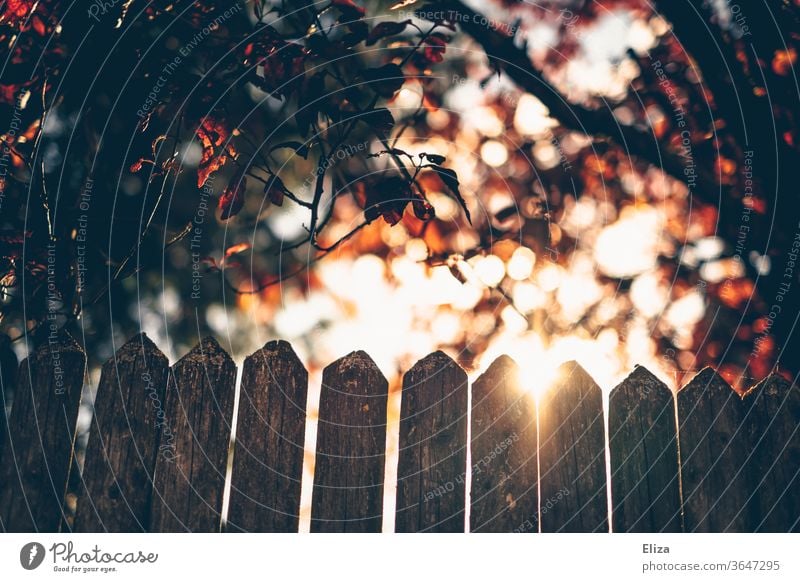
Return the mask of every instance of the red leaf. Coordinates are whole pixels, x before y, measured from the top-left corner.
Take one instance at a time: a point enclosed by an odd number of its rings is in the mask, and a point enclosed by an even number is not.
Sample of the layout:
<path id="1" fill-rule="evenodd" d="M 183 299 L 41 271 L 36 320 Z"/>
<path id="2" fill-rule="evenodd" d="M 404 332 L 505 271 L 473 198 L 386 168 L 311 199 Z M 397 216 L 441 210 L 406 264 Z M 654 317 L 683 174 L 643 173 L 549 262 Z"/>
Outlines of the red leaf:
<path id="1" fill-rule="evenodd" d="M 438 63 L 443 60 L 446 47 L 446 41 L 443 36 L 434 33 L 428 37 L 425 41 L 424 55 L 426 59 L 432 63 Z"/>
<path id="2" fill-rule="evenodd" d="M 251 59 L 256 66 L 248 79 L 261 89 L 279 98 L 283 97 L 298 90 L 304 78 L 305 68 L 305 63 L 308 53 L 301 46 L 280 40 L 272 40 L 266 45 L 257 45 L 253 51 L 254 59 L 246 58 L 246 64 L 250 64 Z M 261 71 L 256 67 L 260 65 Z"/>
<path id="3" fill-rule="evenodd" d="M 415 215 L 419 220 L 426 221 L 433 219 L 435 216 L 435 211 L 433 206 L 425 200 L 421 199 L 417 199 L 412 202 L 412 207 Z"/>
<path id="4" fill-rule="evenodd" d="M 265 187 L 264 191 L 271 203 L 278 206 L 282 206 L 286 189 L 279 177 L 273 176 Z"/>
<path id="5" fill-rule="evenodd" d="M 152 161 L 142 157 L 140 158 L 134 163 L 130 166 L 130 171 L 134 173 L 139 172 L 142 168 L 145 163 L 153 164 Z"/>
<path id="6" fill-rule="evenodd" d="M 34 4 L 33 0 L 7 0 L 4 4 L 0 21 L 6 20 L 13 24 L 19 23 L 21 21 L 25 20 L 29 13 L 34 8 Z"/>
<path id="7" fill-rule="evenodd" d="M 364 216 L 367 221 L 371 222 L 381 217 L 391 226 L 397 224 L 402 218 L 406 206 L 414 199 L 407 181 L 397 176 L 393 176 L 366 186 L 364 206 Z"/>
<path id="8" fill-rule="evenodd" d="M 234 255 L 249 249 L 252 246 L 248 243 L 239 243 L 227 248 L 225 252 L 225 257 L 226 259 Z"/>
<path id="9" fill-rule="evenodd" d="M 361 16 L 364 16 L 366 10 L 356 4 L 351 0 L 332 0 L 331 5 L 346 11 L 352 11 L 356 13 Z"/>
<path id="10" fill-rule="evenodd" d="M 224 124 L 207 116 L 198 128 L 196 134 L 202 146 L 202 156 L 198 168 L 198 188 L 202 188 L 205 183 L 212 174 L 220 169 L 227 161 L 235 156 L 235 150 L 228 140 L 231 133 Z"/>
<path id="11" fill-rule="evenodd" d="M 238 214 L 244 206 L 244 193 L 246 185 L 246 178 L 242 177 L 239 179 L 235 179 L 223 193 L 219 199 L 218 206 L 221 210 L 221 219 L 226 220 Z"/>

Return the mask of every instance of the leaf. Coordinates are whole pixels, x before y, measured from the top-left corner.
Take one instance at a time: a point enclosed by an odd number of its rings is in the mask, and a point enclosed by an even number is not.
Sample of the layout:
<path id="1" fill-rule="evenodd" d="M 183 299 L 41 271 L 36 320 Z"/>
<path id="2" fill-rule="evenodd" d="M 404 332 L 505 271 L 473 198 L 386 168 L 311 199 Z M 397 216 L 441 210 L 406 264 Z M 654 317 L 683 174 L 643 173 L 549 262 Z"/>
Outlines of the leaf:
<path id="1" fill-rule="evenodd" d="M 427 165 L 423 167 L 434 171 L 461 206 L 469 223 L 472 225 L 471 216 L 466 203 L 460 192 L 459 188 L 460 184 L 457 175 L 455 171 L 438 165 Z"/>
<path id="2" fill-rule="evenodd" d="M 244 194 L 246 186 L 246 178 L 236 176 L 220 197 L 218 203 L 218 207 L 221 211 L 221 219 L 226 220 L 238 214 L 242 209 L 244 205 Z"/>
<path id="3" fill-rule="evenodd" d="M 451 262 L 453 263 L 448 263 L 448 267 L 450 272 L 452 276 L 462 284 L 466 284 L 468 280 L 457 262 Z"/>
<path id="4" fill-rule="evenodd" d="M 205 256 L 200 259 L 201 263 L 205 264 L 206 268 L 208 272 L 218 271 L 220 267 L 216 260 L 210 256 Z"/>
<path id="5" fill-rule="evenodd" d="M 377 43 L 377 41 L 387 37 L 399 35 L 404 32 L 411 20 L 400 21 L 402 22 L 390 21 L 382 22 L 376 25 L 368 35 L 366 45 L 371 46 Z"/>
<path id="6" fill-rule="evenodd" d="M 446 37 L 437 33 L 433 33 L 425 40 L 424 44 L 425 46 L 423 54 L 428 61 L 432 63 L 438 63 L 443 61 L 447 43 Z"/>
<path id="7" fill-rule="evenodd" d="M 211 175 L 223 167 L 228 160 L 235 157 L 236 152 L 229 140 L 230 132 L 225 124 L 210 117 L 205 117 L 196 131 L 196 135 L 202 145 L 202 156 L 198 168 L 198 188 L 202 188 L 205 183 Z"/>
<path id="8" fill-rule="evenodd" d="M 144 164 L 153 164 L 155 163 L 151 160 L 141 157 L 134 163 L 130 166 L 130 170 L 132 173 L 136 173 L 140 171 Z"/>
<path id="9" fill-rule="evenodd" d="M 430 203 L 425 200 L 419 198 L 412 201 L 412 206 L 415 216 L 422 221 L 427 221 L 435 218 L 435 209 Z"/>
<path id="10" fill-rule="evenodd" d="M 413 200 L 409 184 L 406 180 L 398 176 L 391 176 L 372 184 L 367 185 L 364 207 L 364 216 L 369 223 L 381 217 L 392 227 L 402 219 L 403 213 L 408 203 Z"/>
<path id="11" fill-rule="evenodd" d="M 417 2 L 419 0 L 400 0 L 400 1 L 390 7 L 389 10 L 395 10 L 408 6 Z"/>
<path id="12" fill-rule="evenodd" d="M 385 137 L 388 136 L 394 127 L 395 121 L 390 111 L 384 108 L 378 108 L 359 114 L 357 118 L 364 123 L 373 128 L 376 132 Z"/>
<path id="13" fill-rule="evenodd" d="M 405 76 L 400 66 L 394 63 L 390 63 L 378 68 L 372 68 L 364 70 L 362 74 L 368 86 L 380 96 L 386 98 L 390 98 L 401 88 L 405 81 Z"/>
<path id="14" fill-rule="evenodd" d="M 165 247 L 169 247 L 178 242 L 187 236 L 193 230 L 194 226 L 193 221 L 189 220 L 184 226 L 181 230 L 176 233 L 166 242 Z"/>
<path id="15" fill-rule="evenodd" d="M 284 199 L 286 189 L 281 179 L 277 176 L 273 176 L 265 186 L 264 192 L 271 203 L 278 206 L 282 206 Z"/>
<path id="16" fill-rule="evenodd" d="M 367 158 L 373 158 L 380 157 L 387 154 L 394 154 L 392 155 L 411 157 L 408 153 L 401 149 L 397 148 L 392 148 L 388 150 L 382 150 L 378 152 L 366 155 Z"/>
<path id="17" fill-rule="evenodd" d="M 255 43 L 246 63 L 252 68 L 245 79 L 276 98 L 282 99 L 298 91 L 305 76 L 305 62 L 309 53 L 302 46 L 279 39 L 271 39 L 266 42 Z"/>
<path id="18" fill-rule="evenodd" d="M 286 142 L 282 142 L 270 148 L 270 152 L 283 148 L 290 149 L 294 150 L 296 154 L 300 155 L 303 159 L 307 159 L 309 152 L 308 146 L 302 143 L 294 141 L 288 141 Z"/>
<path id="19" fill-rule="evenodd" d="M 305 80 L 302 91 L 300 92 L 295 118 L 300 134 L 305 137 L 316 122 L 318 118 L 319 111 L 324 102 L 320 97 L 325 94 L 325 88 L 324 73 L 318 73 Z"/>
<path id="20" fill-rule="evenodd" d="M 224 254 L 224 258 L 226 259 L 234 255 L 249 249 L 252 247 L 250 243 L 243 242 L 231 246 L 227 248 Z"/>
<path id="21" fill-rule="evenodd" d="M 151 145 L 151 149 L 153 153 L 154 158 L 158 158 L 158 151 L 159 147 L 162 142 L 166 141 L 167 136 L 162 134 L 158 136 L 152 141 Z"/>
<path id="22" fill-rule="evenodd" d="M 520 216 L 520 211 L 519 207 L 515 205 L 511 205 L 504 208 L 495 213 L 494 217 L 498 222 L 502 222 L 510 218 Z"/>
<path id="23" fill-rule="evenodd" d="M 352 0 L 332 0 L 331 5 L 339 9 L 345 17 L 363 17 L 365 14 L 365 9 L 359 6 Z"/>
<path id="24" fill-rule="evenodd" d="M 446 160 L 446 157 L 438 154 L 431 154 L 423 152 L 419 154 L 420 158 L 429 160 L 432 164 L 439 165 L 443 164 Z"/>

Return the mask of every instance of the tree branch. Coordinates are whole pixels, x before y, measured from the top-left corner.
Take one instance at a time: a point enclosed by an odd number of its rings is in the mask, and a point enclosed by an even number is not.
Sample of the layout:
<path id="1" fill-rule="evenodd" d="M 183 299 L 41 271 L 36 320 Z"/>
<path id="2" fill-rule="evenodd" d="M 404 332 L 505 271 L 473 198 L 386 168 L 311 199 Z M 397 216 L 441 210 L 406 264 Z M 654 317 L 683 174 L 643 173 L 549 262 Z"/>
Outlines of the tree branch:
<path id="1" fill-rule="evenodd" d="M 660 145 L 654 134 L 642 131 L 632 126 L 621 125 L 609 108 L 592 109 L 578 104 L 570 103 L 563 94 L 544 78 L 543 73 L 534 66 L 525 48 L 516 46 L 513 38 L 482 24 L 490 20 L 474 11 L 458 0 L 449 0 L 443 5 L 454 14 L 452 20 L 458 23 L 463 31 L 480 44 L 489 58 L 523 90 L 536 96 L 549 110 L 551 115 L 567 128 L 590 136 L 610 138 L 626 150 L 630 155 L 639 157 L 681 181 L 685 181 L 685 164 L 680 156 Z M 719 190 L 719 183 L 705 171 L 698 175 L 698 192 L 708 197 L 711 202 L 716 203 L 713 193 Z"/>

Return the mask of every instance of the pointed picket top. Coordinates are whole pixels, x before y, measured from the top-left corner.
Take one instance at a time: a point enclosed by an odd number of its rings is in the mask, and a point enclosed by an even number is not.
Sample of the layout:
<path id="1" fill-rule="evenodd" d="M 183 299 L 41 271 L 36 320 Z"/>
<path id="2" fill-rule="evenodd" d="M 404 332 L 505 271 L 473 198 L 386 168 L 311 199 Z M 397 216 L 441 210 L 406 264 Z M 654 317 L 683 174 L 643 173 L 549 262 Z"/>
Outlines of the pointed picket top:
<path id="1" fill-rule="evenodd" d="M 330 377 L 350 378 L 355 377 L 376 378 L 382 383 L 388 383 L 380 369 L 371 357 L 364 350 L 358 350 L 350 353 L 338 359 L 323 369 L 323 385 L 327 384 L 326 379 Z"/>
<path id="2" fill-rule="evenodd" d="M 536 402 L 520 386 L 519 367 L 513 359 L 504 354 L 495 359 L 480 377 L 474 382 L 471 413 L 472 425 L 470 448 L 473 461 L 471 498 L 470 531 L 493 532 L 512 532 L 521 528 L 532 531 L 539 530 L 532 525 L 538 512 Z M 503 443 L 498 450 L 497 443 Z"/>
<path id="3" fill-rule="evenodd" d="M 644 366 L 636 365 L 633 371 L 623 380 L 611 390 L 610 394 L 612 397 L 619 391 L 629 389 L 643 397 L 648 396 L 653 391 L 671 394 L 669 387 L 660 380 Z"/>
<path id="4" fill-rule="evenodd" d="M 459 364 L 448 355 L 441 350 L 437 350 L 419 360 L 411 369 L 406 372 L 406 375 L 417 375 L 421 374 L 423 378 L 428 378 L 445 369 L 451 367 L 455 367 L 463 370 Z"/>
<path id="5" fill-rule="evenodd" d="M 270 341 L 245 359 L 241 380 L 236 439 L 232 471 L 227 531 L 274 532 L 298 532 L 305 437 L 308 373 L 290 344 L 281 340 Z"/>
<path id="6" fill-rule="evenodd" d="M 107 360 L 106 365 L 113 365 L 131 362 L 140 357 L 153 358 L 168 365 L 168 359 L 161 351 L 156 344 L 152 342 L 145 332 L 140 332 L 122 345 L 112 357 Z"/>
<path id="7" fill-rule="evenodd" d="M 796 517 L 800 514 L 800 490 L 797 486 L 797 460 L 800 455 L 800 432 L 796 429 L 800 412 L 800 387 L 774 371 L 742 396 L 747 414 L 748 447 L 751 451 L 742 468 L 742 472 L 750 477 L 747 502 L 749 519 L 747 531 L 766 532 L 787 532 L 800 530 Z"/>
<path id="8" fill-rule="evenodd" d="M 205 365 L 221 366 L 227 364 L 234 364 L 233 360 L 214 337 L 210 336 L 206 336 L 174 365 L 176 368 L 191 364 L 199 363 Z"/>
<path id="9" fill-rule="evenodd" d="M 781 394 L 784 394 L 792 389 L 792 383 L 780 374 L 774 371 L 766 377 L 748 389 L 742 396 L 742 400 L 754 398 L 763 391 L 767 397 L 773 398 Z"/>
<path id="10" fill-rule="evenodd" d="M 320 397 L 311 520 L 311 531 L 350 532 L 380 532 L 382 520 L 383 482 L 385 459 L 386 421 L 388 382 L 372 359 L 364 351 L 357 351 L 337 360 L 324 369 Z"/>
<path id="11" fill-rule="evenodd" d="M 560 365 L 557 370 L 556 375 L 556 379 L 546 392 L 552 391 L 554 389 L 561 390 L 568 389 L 577 390 L 581 392 L 585 389 L 600 391 L 600 388 L 593 378 L 577 361 L 571 360 Z"/>
<path id="12" fill-rule="evenodd" d="M 282 340 L 272 340 L 245 358 L 244 365 L 245 373 L 255 374 L 265 381 L 270 381 L 275 377 L 290 373 L 300 373 L 307 376 L 307 369 L 289 342 Z M 266 377 L 263 376 L 263 372 L 254 372 L 254 366 L 262 368 L 266 373 Z"/>
<path id="13" fill-rule="evenodd" d="M 242 375 L 242 389 L 245 400 L 240 401 L 240 415 L 244 407 L 252 406 L 251 398 L 259 400 L 263 398 L 270 399 L 284 398 L 295 408 L 305 413 L 307 393 L 308 373 L 305 366 L 289 342 L 282 340 L 270 340 L 264 346 L 245 358 Z M 262 391 L 276 390 L 275 396 L 255 396 Z M 266 400 L 262 405 L 267 406 Z"/>
<path id="14" fill-rule="evenodd" d="M 267 342 L 264 346 L 246 358 L 246 360 L 256 357 L 264 357 L 268 363 L 281 363 L 285 362 L 293 367 L 305 368 L 304 364 L 295 351 L 290 343 L 284 340 L 272 340 Z"/>
<path id="15" fill-rule="evenodd" d="M 436 351 L 426 356 L 420 360 L 409 370 L 403 376 L 403 396 L 406 405 L 410 405 L 416 414 L 431 407 L 440 406 L 443 399 L 454 396 L 467 386 L 468 379 L 467 374 L 460 365 L 442 351 Z M 420 394 L 421 390 L 428 394 Z"/>
<path id="16" fill-rule="evenodd" d="M 738 395 L 732 387 L 721 377 L 717 371 L 710 367 L 705 367 L 699 372 L 686 384 L 678 392 L 679 397 L 685 398 L 693 391 L 701 390 L 701 394 L 708 394 L 711 392 L 715 392 L 727 397 L 729 391 Z"/>
<path id="17" fill-rule="evenodd" d="M 514 379 L 518 381 L 519 367 L 514 359 L 507 355 L 499 355 L 478 378 L 475 383 L 482 382 L 489 378 L 503 377 L 510 374 L 514 374 L 518 377 Z"/>
<path id="18" fill-rule="evenodd" d="M 480 403 L 484 398 L 491 398 L 491 395 L 497 388 L 508 385 L 506 383 L 513 384 L 515 388 L 514 392 L 518 392 L 522 394 L 520 383 L 519 366 L 512 358 L 506 355 L 501 355 L 494 360 L 490 365 L 474 382 L 472 387 L 473 393 L 473 406 Z M 501 391 L 505 396 L 505 391 Z"/>
<path id="19" fill-rule="evenodd" d="M 545 513 L 541 512 L 541 532 L 591 532 L 608 531 L 608 522 L 605 463 L 605 436 L 602 391 L 592 377 L 576 361 L 569 361 L 558 367 L 556 380 L 541 399 L 539 407 L 539 448 L 541 501 L 557 499 L 559 493 L 565 490 L 571 492 Z"/>
<path id="20" fill-rule="evenodd" d="M 45 359 L 49 360 L 51 356 L 51 347 L 57 344 L 59 353 L 71 353 L 84 354 L 84 350 L 74 337 L 63 329 L 58 332 L 55 344 L 49 342 L 44 342 L 37 347 L 28 357 L 38 362 Z"/>

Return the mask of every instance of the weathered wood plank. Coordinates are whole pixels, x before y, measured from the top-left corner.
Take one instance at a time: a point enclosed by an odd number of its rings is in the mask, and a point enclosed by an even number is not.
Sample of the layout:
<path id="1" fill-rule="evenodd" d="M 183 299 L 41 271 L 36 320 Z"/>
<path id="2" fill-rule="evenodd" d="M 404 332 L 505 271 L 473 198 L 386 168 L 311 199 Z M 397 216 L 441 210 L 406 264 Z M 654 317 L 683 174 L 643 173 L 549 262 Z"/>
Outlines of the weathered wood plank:
<path id="1" fill-rule="evenodd" d="M 532 395 L 523 391 L 516 363 L 509 357 L 501 356 L 474 382 L 472 390 L 472 422 L 471 451 L 472 472 L 470 530 L 474 532 L 538 532 L 537 426 L 535 401 Z"/>
<path id="2" fill-rule="evenodd" d="M 6 532 L 55 532 L 59 530 L 64 519 L 64 501 L 71 463 L 77 418 L 86 365 L 85 354 L 75 340 L 64 332 L 35 350 L 20 366 L 13 404 L 9 420 L 9 438 L 5 441 L 0 462 L 0 519 Z"/>
<path id="3" fill-rule="evenodd" d="M 463 532 L 466 494 L 466 451 L 468 394 L 467 375 L 452 359 L 442 352 L 438 351 L 421 360 L 404 376 L 401 405 L 396 516 L 395 528 L 397 532 Z"/>
<path id="4" fill-rule="evenodd" d="M 148 531 L 150 505 L 160 430 L 165 422 L 164 397 L 169 366 L 167 358 L 145 334 L 141 333 L 127 342 L 103 366 L 94 405 L 94 414 L 87 447 L 74 527 L 76 532 L 133 532 Z"/>
<path id="5" fill-rule="evenodd" d="M 312 501 L 311 532 L 380 532 L 382 525 L 382 511 L 387 411 L 388 383 L 373 361 L 366 353 L 359 351 L 350 354 L 328 366 L 323 372 Z"/>
<path id="6" fill-rule="evenodd" d="M 748 431 L 745 425 L 746 408 L 738 394 L 712 368 L 704 368 L 677 394 L 684 518 L 685 532 L 747 532 L 746 504 L 749 496 L 747 478 L 742 469 L 748 455 Z"/>
<path id="7" fill-rule="evenodd" d="M 576 362 L 567 362 L 559 368 L 557 381 L 543 396 L 539 407 L 541 532 L 608 532 L 605 460 L 605 432 L 601 390 L 589 375 Z"/>
<path id="8" fill-rule="evenodd" d="M 4 334 L 0 334 L 0 455 L 2 455 L 3 449 L 8 433 L 8 428 L 6 412 L 8 406 L 14 390 L 19 365 L 15 354 L 11 347 L 11 342 L 8 336 Z M 2 523 L 2 515 L 0 515 L 0 532 L 3 528 Z"/>
<path id="9" fill-rule="evenodd" d="M 283 341 L 271 341 L 245 360 L 240 395 L 228 517 L 226 531 L 271 532 L 298 532 L 305 435 L 308 374 L 290 345 Z"/>
<path id="10" fill-rule="evenodd" d="M 681 531 L 680 485 L 674 398 L 670 389 L 643 367 L 636 367 L 632 373 L 612 391 L 609 397 L 609 438 L 611 469 L 613 531 L 618 532 L 636 532 L 649 533 Z"/>
<path id="11" fill-rule="evenodd" d="M 749 403 L 747 419 L 751 454 L 744 470 L 750 482 L 751 496 L 747 507 L 748 531 L 763 532 L 800 532 L 800 387 L 773 373 L 749 391 L 744 398 L 745 403 Z"/>
<path id="12" fill-rule="evenodd" d="M 171 368 L 167 389 L 166 400 L 167 423 L 161 433 L 161 452 L 157 457 L 154 494 L 151 515 L 151 530 L 161 532 L 219 532 L 221 525 L 221 516 L 235 389 L 236 365 L 214 338 L 206 337 Z"/>

